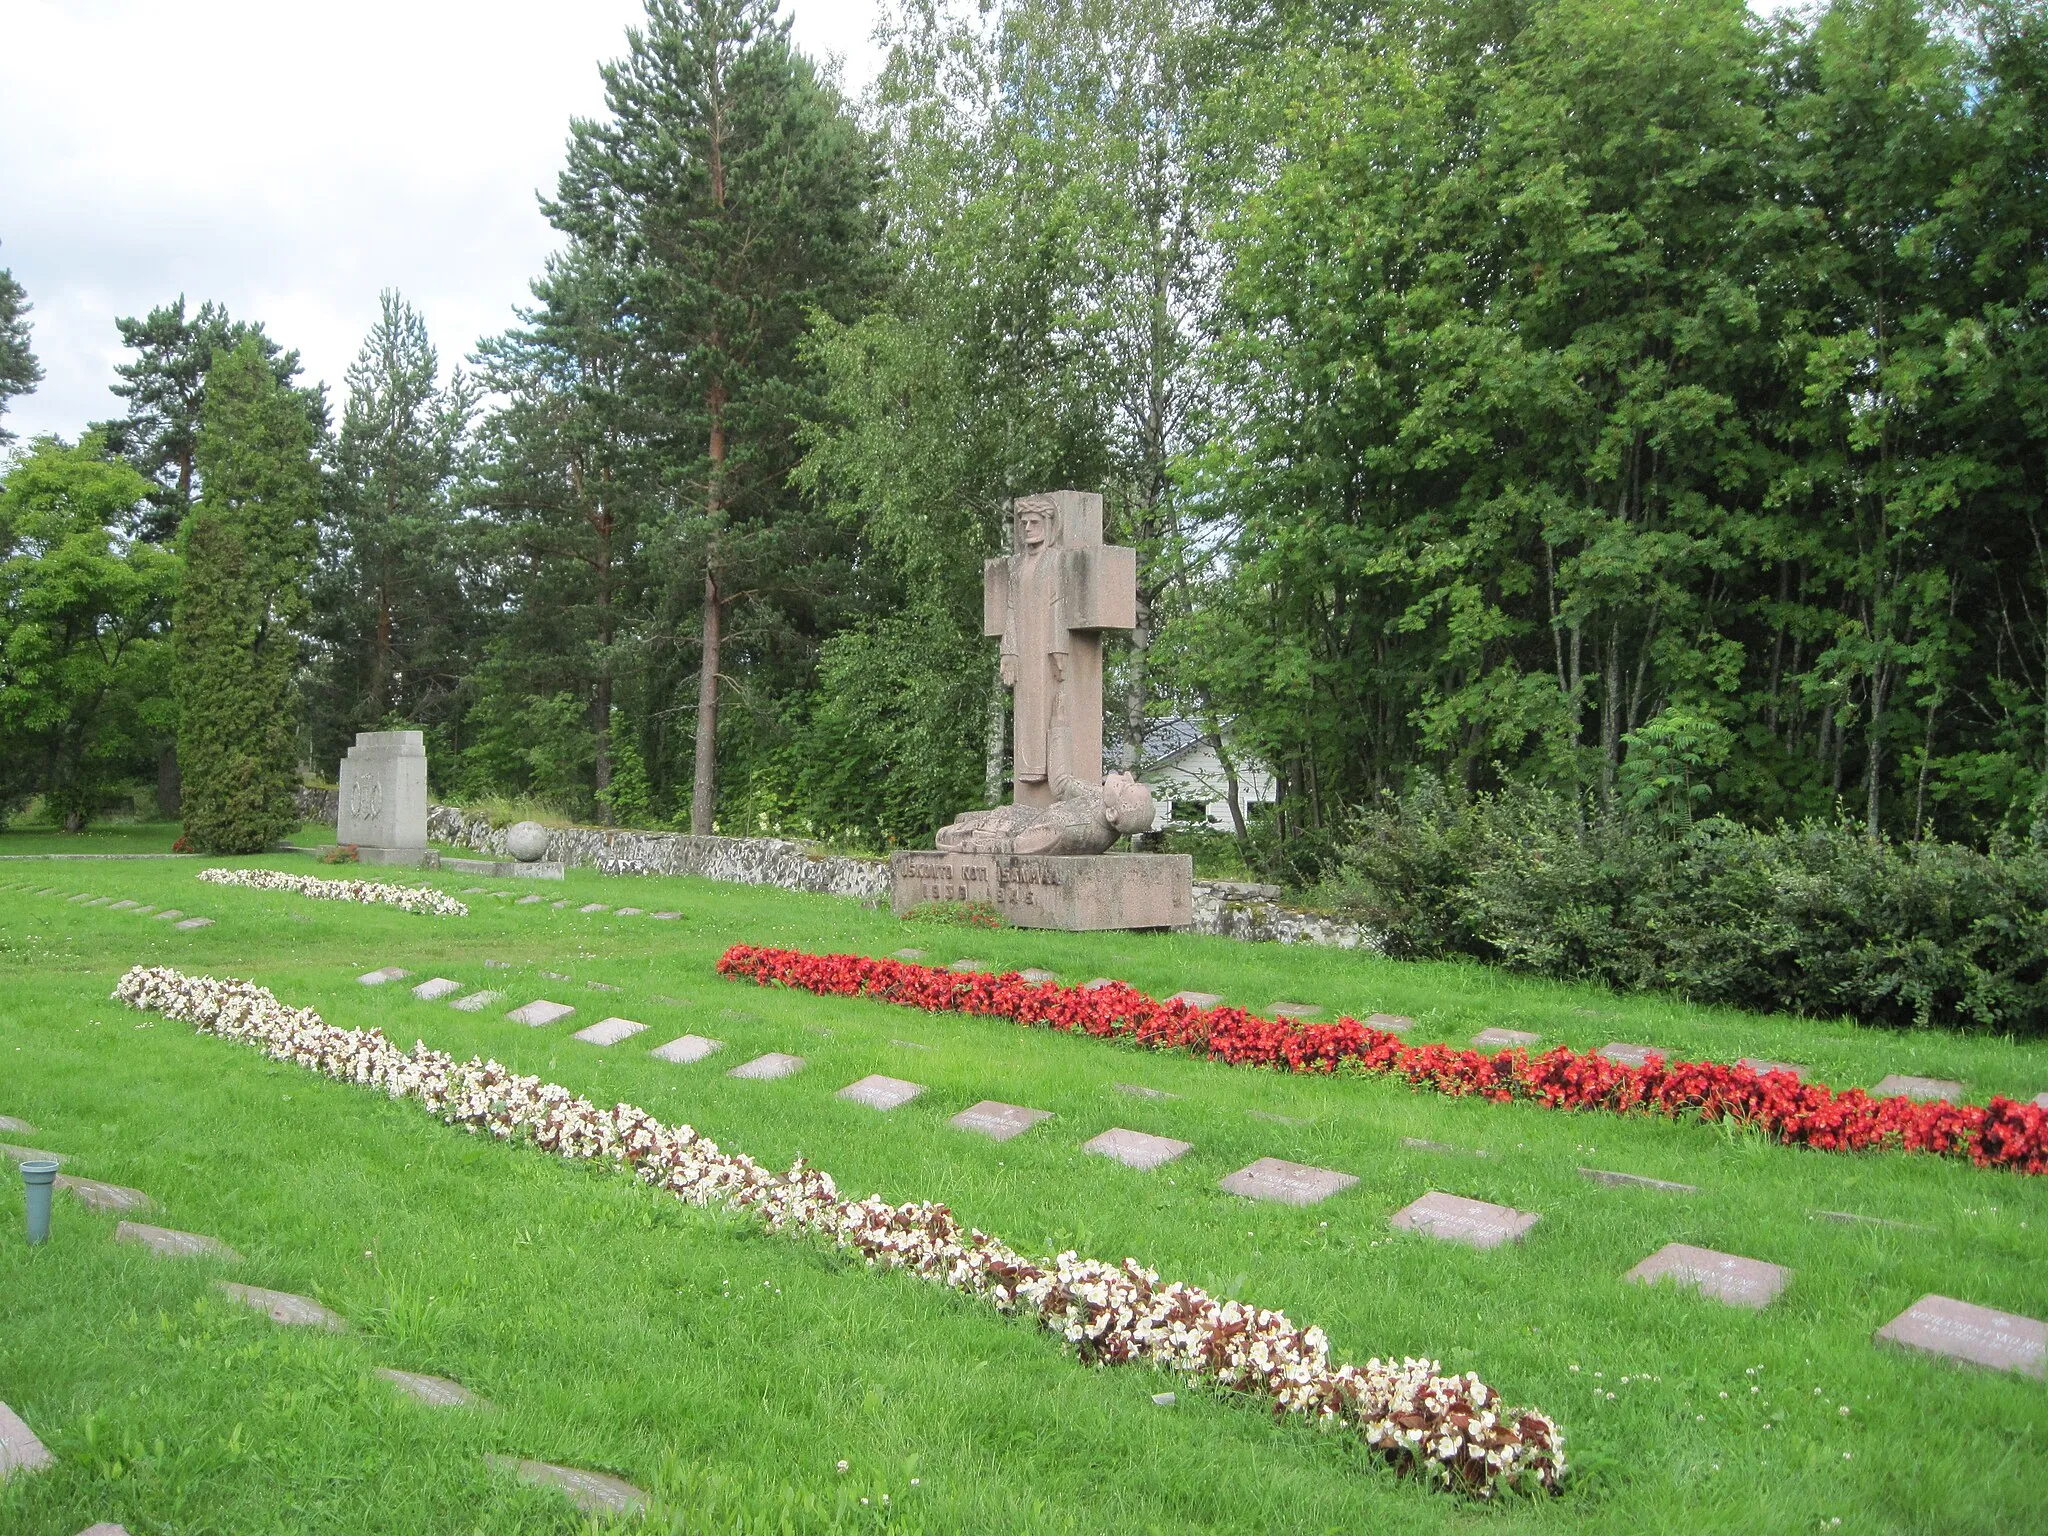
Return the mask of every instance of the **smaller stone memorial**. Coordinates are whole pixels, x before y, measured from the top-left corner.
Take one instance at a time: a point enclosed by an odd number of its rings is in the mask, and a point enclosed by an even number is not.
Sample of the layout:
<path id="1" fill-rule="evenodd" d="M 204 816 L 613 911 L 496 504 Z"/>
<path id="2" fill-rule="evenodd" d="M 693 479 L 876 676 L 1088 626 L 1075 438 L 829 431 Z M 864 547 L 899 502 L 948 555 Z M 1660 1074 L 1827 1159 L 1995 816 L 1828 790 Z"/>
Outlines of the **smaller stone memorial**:
<path id="1" fill-rule="evenodd" d="M 1540 1042 L 1541 1035 L 1533 1032 L 1497 1027 L 1491 1027 L 1473 1036 L 1471 1042 L 1474 1047 L 1485 1049 L 1528 1048 Z"/>
<path id="2" fill-rule="evenodd" d="M 1692 1194 L 1698 1192 L 1697 1186 L 1620 1172 L 1581 1167 L 1577 1170 L 1584 1177 L 1596 1183 L 1615 1188 L 1635 1188 L 1674 1194 Z"/>
<path id="3" fill-rule="evenodd" d="M 584 1042 L 602 1046 L 614 1045 L 645 1030 L 648 1026 L 643 1023 L 619 1017 L 609 1017 L 576 1033 L 571 1038 Z"/>
<path id="4" fill-rule="evenodd" d="M 1421 1232 L 1442 1241 L 1457 1242 L 1485 1251 L 1511 1241 L 1518 1243 L 1541 1218 L 1539 1214 L 1432 1190 L 1394 1215 L 1389 1224 L 1397 1229 Z"/>
<path id="5" fill-rule="evenodd" d="M 1679 1285 L 1693 1288 L 1728 1305 L 1759 1310 L 1771 1304 L 1793 1277 L 1793 1270 L 1778 1265 L 1681 1243 L 1670 1243 L 1626 1273 L 1625 1280 L 1648 1285 L 1667 1278 Z"/>
<path id="6" fill-rule="evenodd" d="M 1190 1143 L 1115 1127 L 1084 1143 L 1082 1150 L 1114 1159 L 1134 1169 L 1149 1170 L 1179 1157 L 1192 1148 Z"/>
<path id="7" fill-rule="evenodd" d="M 1617 1042 L 1610 1042 L 1598 1049 L 1597 1054 L 1619 1064 L 1631 1067 L 1642 1067 L 1648 1065 L 1652 1056 L 1668 1059 L 1668 1053 L 1659 1048 L 1646 1045 Z"/>
<path id="8" fill-rule="evenodd" d="M 16 1472 L 30 1472 L 43 1469 L 54 1464 L 54 1457 L 24 1421 L 6 1403 L 0 1403 L 0 1482 L 4 1482 Z"/>
<path id="9" fill-rule="evenodd" d="M 787 1077 L 802 1071 L 805 1065 L 804 1058 L 784 1053 L 770 1052 L 755 1058 L 729 1071 L 727 1075 L 734 1078 L 753 1080 L 773 1080 Z"/>
<path id="10" fill-rule="evenodd" d="M 505 994 L 499 991 L 482 990 L 452 1001 L 449 1006 L 457 1010 L 467 1012 L 478 1012 L 504 999 Z"/>
<path id="11" fill-rule="evenodd" d="M 60 1174 L 55 1181 L 55 1187 L 70 1192 L 90 1209 L 110 1213 L 148 1212 L 154 1208 L 154 1201 L 141 1190 Z"/>
<path id="12" fill-rule="evenodd" d="M 118 1223 L 115 1233 L 116 1241 L 144 1246 L 163 1257 L 210 1257 L 239 1262 L 241 1256 L 235 1250 L 211 1237 L 124 1220 Z"/>
<path id="13" fill-rule="evenodd" d="M 427 1406 L 438 1408 L 448 1408 L 477 1406 L 481 1400 L 458 1383 L 443 1377 L 378 1367 L 376 1374 Z"/>
<path id="14" fill-rule="evenodd" d="M 412 988 L 412 995 L 417 999 L 424 1001 L 433 1001 L 462 990 L 463 984 L 455 980 L 437 977 L 421 983 Z"/>
<path id="15" fill-rule="evenodd" d="M 1167 1004 L 1181 1004 L 1197 1010 L 1208 1010 L 1218 1006 L 1224 1001 L 1220 995 L 1192 990 L 1183 990 L 1166 999 Z"/>
<path id="16" fill-rule="evenodd" d="M 360 732 L 340 764 L 336 843 L 355 846 L 359 863 L 378 865 L 423 865 L 426 861 L 427 763 L 421 731 L 392 732 Z"/>
<path id="17" fill-rule="evenodd" d="M 494 1470 L 510 1473 L 524 1483 L 559 1490 L 578 1508 L 592 1514 L 629 1513 L 644 1508 L 647 1496 L 635 1486 L 608 1474 L 499 1455 L 487 1455 L 484 1460 Z"/>
<path id="18" fill-rule="evenodd" d="M 1872 1088 L 1871 1093 L 1873 1097 L 1901 1095 L 1917 1101 L 1939 1100 L 1953 1102 L 1961 1098 L 1965 1090 L 1961 1082 L 1890 1073 Z"/>
<path id="19" fill-rule="evenodd" d="M 999 1101 L 982 1101 L 950 1118 L 948 1123 L 956 1128 L 977 1133 L 999 1142 L 1005 1142 L 1022 1134 L 1041 1122 L 1052 1117 L 1052 1112 L 1003 1103 Z"/>
<path id="20" fill-rule="evenodd" d="M 574 1014 L 576 1010 L 573 1006 L 542 999 L 538 999 L 509 1012 L 505 1017 L 512 1022 L 532 1027 L 542 1027 L 553 1024 Z"/>
<path id="21" fill-rule="evenodd" d="M 1270 1158 L 1261 1159 L 1221 1180 L 1218 1186 L 1226 1192 L 1248 1198 L 1302 1206 L 1316 1204 L 1358 1183 L 1357 1177 L 1346 1173 Z"/>
<path id="22" fill-rule="evenodd" d="M 266 1314 L 273 1321 L 285 1326 L 317 1326 L 333 1331 L 344 1331 L 347 1327 L 346 1320 L 309 1298 L 289 1293 L 223 1281 L 215 1281 L 215 1288 L 229 1298 Z"/>
<path id="23" fill-rule="evenodd" d="M 839 1090 L 836 1097 L 883 1111 L 889 1111 L 913 1100 L 925 1090 L 922 1085 L 880 1074 L 873 1074 Z"/>
<path id="24" fill-rule="evenodd" d="M 723 1048 L 724 1042 L 692 1034 L 687 1034 L 652 1050 L 649 1054 L 658 1059 L 676 1064 L 694 1064 Z"/>
<path id="25" fill-rule="evenodd" d="M 357 978 L 360 984 L 367 986 L 379 986 L 391 981 L 403 979 L 413 973 L 408 970 L 397 967 L 384 967 L 362 975 Z"/>
<path id="26" fill-rule="evenodd" d="M 1929 1293 L 1875 1333 L 1876 1342 L 2042 1379 L 2048 1377 L 2048 1323 Z"/>

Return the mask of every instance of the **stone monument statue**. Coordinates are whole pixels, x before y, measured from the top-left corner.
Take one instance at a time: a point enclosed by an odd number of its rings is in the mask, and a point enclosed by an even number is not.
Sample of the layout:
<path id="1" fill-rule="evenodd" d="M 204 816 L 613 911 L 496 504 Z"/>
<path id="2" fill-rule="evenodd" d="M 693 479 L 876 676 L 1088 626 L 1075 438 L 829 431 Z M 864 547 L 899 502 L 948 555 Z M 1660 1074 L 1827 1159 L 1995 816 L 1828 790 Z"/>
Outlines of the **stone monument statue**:
<path id="1" fill-rule="evenodd" d="M 1102 541 L 1103 498 L 1095 493 L 1061 491 L 1021 498 L 1012 504 L 1012 554 L 984 563 L 984 634 L 1000 638 L 1001 679 L 1013 696 L 1013 805 L 963 814 L 936 835 L 936 852 L 899 852 L 891 858 L 892 909 L 899 915 L 927 901 L 966 901 L 992 904 L 1018 926 L 1079 929 L 1180 927 L 1192 921 L 1192 861 L 1185 855 L 1112 854 L 1108 851 L 1126 834 L 1149 829 L 1156 814 L 1151 792 L 1128 775 L 1102 776 L 1103 631 L 1132 628 L 1136 620 L 1136 553 Z"/>
<path id="2" fill-rule="evenodd" d="M 360 863 L 421 865 L 426 862 L 427 771 L 422 732 L 415 731 L 360 732 L 340 764 L 337 816 L 337 842 L 356 846 Z"/>

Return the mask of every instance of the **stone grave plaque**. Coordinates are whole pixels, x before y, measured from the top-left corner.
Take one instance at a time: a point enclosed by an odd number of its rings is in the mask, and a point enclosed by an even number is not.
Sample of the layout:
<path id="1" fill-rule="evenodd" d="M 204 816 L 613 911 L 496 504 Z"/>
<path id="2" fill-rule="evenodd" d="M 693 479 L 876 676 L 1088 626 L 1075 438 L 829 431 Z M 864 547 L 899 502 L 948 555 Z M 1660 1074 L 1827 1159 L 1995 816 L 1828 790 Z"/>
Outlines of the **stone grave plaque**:
<path id="1" fill-rule="evenodd" d="M 553 1024 L 574 1014 L 576 1010 L 573 1006 L 542 999 L 538 999 L 509 1012 L 506 1016 L 510 1021 L 531 1027 L 541 1027 Z"/>
<path id="2" fill-rule="evenodd" d="M 68 1160 L 68 1155 L 50 1151 L 9 1144 L 0 1144 L 0 1152 L 17 1163 L 35 1160 L 56 1162 L 60 1165 Z"/>
<path id="3" fill-rule="evenodd" d="M 865 1105 L 876 1110 L 889 1111 L 911 1101 L 924 1091 L 922 1085 L 880 1074 L 872 1074 L 839 1090 L 836 1097 Z"/>
<path id="4" fill-rule="evenodd" d="M 360 984 L 367 986 L 377 986 L 409 976 L 412 972 L 398 967 L 384 967 L 362 975 L 357 978 Z"/>
<path id="5" fill-rule="evenodd" d="M 1965 1090 L 1961 1082 L 1890 1073 L 1871 1090 L 1872 1097 L 1903 1095 L 1916 1101 L 1942 1100 L 1952 1102 L 1959 1100 Z"/>
<path id="6" fill-rule="evenodd" d="M 649 1055 L 674 1064 L 693 1064 L 723 1048 L 724 1042 L 692 1034 L 687 1034 L 652 1050 Z"/>
<path id="7" fill-rule="evenodd" d="M 531 905 L 540 904 L 545 900 L 540 894 L 530 893 L 518 898 L 514 905 Z"/>
<path id="8" fill-rule="evenodd" d="M 562 910 L 572 905 L 568 900 L 562 899 L 549 903 L 551 910 Z"/>
<path id="9" fill-rule="evenodd" d="M 181 909 L 170 908 L 155 914 L 152 920 L 159 921 L 171 921 L 183 917 Z"/>
<path id="10" fill-rule="evenodd" d="M 658 911 L 650 914 L 651 920 L 662 921 L 673 921 L 680 919 L 681 913 L 676 911 Z"/>
<path id="11" fill-rule="evenodd" d="M 69 1191 L 91 1210 L 114 1213 L 147 1212 L 153 1209 L 154 1201 L 142 1191 L 109 1183 L 59 1174 L 54 1187 Z"/>
<path id="12" fill-rule="evenodd" d="M 115 1523 L 99 1522 L 79 1532 L 77 1536 L 131 1536 L 125 1527 Z"/>
<path id="13" fill-rule="evenodd" d="M 614 1045 L 648 1028 L 645 1024 L 619 1017 L 609 1017 L 595 1024 L 575 1033 L 573 1039 L 601 1046 Z"/>
<path id="14" fill-rule="evenodd" d="M 71 904 L 85 903 L 91 900 L 91 893 L 87 892 L 82 892 L 68 898 L 68 902 Z"/>
<path id="15" fill-rule="evenodd" d="M 499 991 L 485 990 L 473 993 L 453 1001 L 450 1006 L 460 1011 L 469 1012 L 477 1012 L 504 999 L 505 994 Z"/>
<path id="16" fill-rule="evenodd" d="M 462 983 L 451 979 L 437 977 L 416 985 L 412 990 L 412 994 L 415 998 L 426 1001 L 433 1001 L 462 990 Z"/>
<path id="17" fill-rule="evenodd" d="M 927 951 L 920 948 L 904 948 L 893 952 L 892 958 L 910 962 L 923 961 L 927 956 Z"/>
<path id="18" fill-rule="evenodd" d="M 586 983 L 587 989 L 610 993 L 619 993 L 623 989 L 615 985 L 594 981 Z"/>
<path id="19" fill-rule="evenodd" d="M 1539 1033 L 1491 1026 L 1472 1037 L 1472 1046 L 1484 1049 L 1527 1048 L 1538 1043 L 1542 1037 Z"/>
<path id="20" fill-rule="evenodd" d="M 1368 1026 L 1398 1035 L 1403 1034 L 1414 1028 L 1416 1022 L 1412 1017 L 1375 1012 L 1364 1021 Z"/>
<path id="21" fill-rule="evenodd" d="M 214 925 L 215 920 L 204 917 L 191 917 L 178 922 L 173 925 L 175 929 L 183 931 L 195 930 Z"/>
<path id="22" fill-rule="evenodd" d="M 487 969 L 513 969 L 512 962 L 496 959 L 485 959 L 484 964 Z"/>
<path id="23" fill-rule="evenodd" d="M 1484 1149 L 1469 1149 L 1424 1138 L 1406 1136 L 1402 1137 L 1403 1146 L 1413 1149 L 1440 1153 L 1469 1154 L 1484 1158 L 1489 1155 Z"/>
<path id="24" fill-rule="evenodd" d="M 1143 1085 L 1118 1082 L 1112 1085 L 1118 1091 L 1134 1097 L 1153 1099 L 1178 1099 L 1179 1095 Z"/>
<path id="25" fill-rule="evenodd" d="M 1631 1067 L 1642 1067 L 1647 1065 L 1652 1055 L 1669 1058 L 1667 1053 L 1658 1048 L 1646 1045 L 1617 1042 L 1610 1042 L 1598 1049 L 1597 1054 L 1617 1063 Z"/>
<path id="26" fill-rule="evenodd" d="M 801 1071 L 806 1064 L 803 1058 L 785 1053 L 769 1052 L 727 1072 L 730 1077 L 753 1080 L 770 1080 L 784 1078 Z"/>
<path id="27" fill-rule="evenodd" d="M 1815 1210 L 1809 1212 L 1809 1219 L 1817 1217 L 1845 1225 L 1866 1225 L 1931 1234 L 1935 1229 L 1929 1226 L 1845 1211 Z"/>
<path id="28" fill-rule="evenodd" d="M 1121 984 L 1116 978 L 1097 977 L 1084 984 L 1082 990 L 1089 991 L 1094 991 Z"/>
<path id="29" fill-rule="evenodd" d="M 460 894 L 467 895 L 484 894 L 487 888 L 478 886 L 474 887 L 463 888 Z"/>
<path id="30" fill-rule="evenodd" d="M 1609 1187 L 1642 1189 L 1674 1194 L 1698 1193 L 1697 1186 L 1620 1172 L 1580 1167 L 1578 1173 L 1592 1181 Z"/>
<path id="31" fill-rule="evenodd" d="M 1443 1241 L 1459 1242 L 1481 1250 L 1489 1250 L 1511 1241 L 1519 1242 L 1540 1219 L 1538 1214 L 1432 1190 L 1391 1217 L 1389 1224 L 1398 1229 L 1422 1232 Z"/>
<path id="32" fill-rule="evenodd" d="M 1302 1206 L 1316 1204 L 1356 1184 L 1358 1178 L 1350 1174 L 1267 1157 L 1221 1179 L 1218 1186 L 1226 1192 L 1248 1198 Z"/>
<path id="33" fill-rule="evenodd" d="M 132 915 L 148 915 L 156 911 L 155 906 L 145 904 L 135 908 Z"/>
<path id="34" fill-rule="evenodd" d="M 0 1482 L 5 1482 L 13 1473 L 37 1471 L 52 1465 L 55 1459 L 25 1422 L 6 1403 L 0 1403 Z"/>
<path id="35" fill-rule="evenodd" d="M 241 1256 L 235 1250 L 211 1237 L 124 1220 L 118 1223 L 115 1234 L 116 1241 L 144 1246 L 161 1256 L 172 1257 L 210 1257 L 239 1262 Z"/>
<path id="36" fill-rule="evenodd" d="M 999 1142 L 1011 1140 L 1051 1116 L 1052 1112 L 1003 1103 L 999 1101 L 982 1101 L 950 1118 L 948 1123 L 956 1128 L 977 1133 Z"/>
<path id="37" fill-rule="evenodd" d="M 317 1326 L 333 1331 L 343 1331 L 347 1328 L 346 1320 L 308 1298 L 289 1293 L 223 1281 L 215 1281 L 216 1289 L 229 1298 L 264 1313 L 277 1323 L 289 1326 Z"/>
<path id="38" fill-rule="evenodd" d="M 622 907 L 617 909 L 615 915 L 624 916 L 643 915 L 644 910 L 636 907 Z"/>
<path id="39" fill-rule="evenodd" d="M 984 960 L 969 958 L 963 958 L 955 961 L 946 968 L 950 971 L 960 973 L 986 973 L 992 970 L 990 963 Z"/>
<path id="40" fill-rule="evenodd" d="M 1057 982 L 1057 973 L 1041 968 L 1029 968 L 1018 973 L 1019 980 L 1032 984 L 1041 984 Z"/>
<path id="41" fill-rule="evenodd" d="M 551 970 L 543 969 L 538 974 L 546 979 L 566 981 L 573 979 L 566 974 Z"/>
<path id="42" fill-rule="evenodd" d="M 108 910 L 113 911 L 120 911 L 133 909 L 137 907 L 138 903 L 130 898 L 111 904 Z"/>
<path id="43" fill-rule="evenodd" d="M 35 1126 L 14 1116 L 0 1115 L 0 1132 L 15 1134 L 35 1134 Z"/>
<path id="44" fill-rule="evenodd" d="M 1738 1059 L 1737 1065 L 1746 1068 L 1760 1076 L 1775 1072 L 1788 1072 L 1798 1079 L 1803 1080 L 1808 1070 L 1805 1066 L 1766 1059 L 1746 1056 Z"/>
<path id="45" fill-rule="evenodd" d="M 1293 1002 L 1277 1001 L 1268 1005 L 1268 1013 L 1275 1018 L 1302 1019 L 1314 1018 L 1325 1011 L 1321 1006 Z"/>
<path id="46" fill-rule="evenodd" d="M 578 909 L 580 913 L 587 914 L 605 913 L 608 909 L 606 904 L 592 902 L 587 904 Z"/>
<path id="47" fill-rule="evenodd" d="M 1794 1271 L 1778 1265 L 1679 1243 L 1669 1243 L 1625 1274 L 1624 1279 L 1648 1285 L 1666 1277 L 1678 1285 L 1689 1286 L 1728 1305 L 1759 1310 L 1769 1305 L 1789 1283 Z"/>
<path id="48" fill-rule="evenodd" d="M 651 994 L 649 1000 L 661 1005 L 675 1007 L 683 1007 L 688 1006 L 687 1001 L 662 994 Z"/>
<path id="49" fill-rule="evenodd" d="M 493 1470 L 509 1473 L 531 1485 L 553 1488 L 565 1494 L 572 1504 L 588 1513 L 630 1513 L 644 1508 L 647 1496 L 635 1486 L 608 1474 L 492 1454 L 484 1458 Z"/>
<path id="50" fill-rule="evenodd" d="M 1114 1159 L 1134 1169 L 1147 1170 L 1173 1160 L 1192 1148 L 1190 1143 L 1119 1128 L 1104 1132 L 1085 1143 L 1082 1150 Z"/>
<path id="51" fill-rule="evenodd" d="M 98 907 L 106 905 L 112 901 L 112 898 L 106 897 L 97 897 L 85 904 L 89 907 Z"/>
<path id="52" fill-rule="evenodd" d="M 2034 1106 L 2046 1109 L 2048 1109 L 2048 1092 L 2044 1092 L 2035 1096 L 2031 1102 Z"/>
<path id="53" fill-rule="evenodd" d="M 1214 1009 L 1224 1001 L 1220 995 L 1191 990 L 1183 990 L 1166 999 L 1167 1004 L 1182 1004 L 1193 1009 L 1202 1010 Z"/>
<path id="54" fill-rule="evenodd" d="M 458 1383 L 443 1377 L 378 1367 L 376 1374 L 429 1407 L 446 1408 L 477 1406 L 479 1399 Z"/>
<path id="55" fill-rule="evenodd" d="M 1878 1343 L 1955 1359 L 1993 1369 L 2012 1371 L 2039 1379 L 2048 1379 L 2048 1323 L 1929 1293 L 1877 1331 L 1874 1337 Z"/>

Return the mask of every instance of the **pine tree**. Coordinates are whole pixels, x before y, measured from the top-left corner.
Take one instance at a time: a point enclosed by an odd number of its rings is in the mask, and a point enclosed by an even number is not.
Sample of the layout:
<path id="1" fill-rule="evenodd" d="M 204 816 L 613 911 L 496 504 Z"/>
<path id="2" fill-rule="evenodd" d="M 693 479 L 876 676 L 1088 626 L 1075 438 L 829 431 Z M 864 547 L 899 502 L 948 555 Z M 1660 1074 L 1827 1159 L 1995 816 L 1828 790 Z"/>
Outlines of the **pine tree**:
<path id="1" fill-rule="evenodd" d="M 174 655 L 185 838 L 202 853 L 259 852 L 298 824 L 295 793 L 297 639 L 293 628 L 304 616 L 319 499 L 319 473 L 313 457 L 315 434 L 302 396 L 279 380 L 261 338 L 250 336 L 212 366 L 207 376 L 205 406 L 193 453 L 202 493 L 180 536 L 186 568 L 174 615 Z"/>
<path id="2" fill-rule="evenodd" d="M 32 392 L 43 376 L 41 368 L 30 347 L 30 326 L 26 318 L 31 308 L 24 291 L 9 269 L 0 268 L 0 416 L 4 416 L 10 399 Z M 0 425 L 0 445 L 13 441 L 13 435 Z"/>

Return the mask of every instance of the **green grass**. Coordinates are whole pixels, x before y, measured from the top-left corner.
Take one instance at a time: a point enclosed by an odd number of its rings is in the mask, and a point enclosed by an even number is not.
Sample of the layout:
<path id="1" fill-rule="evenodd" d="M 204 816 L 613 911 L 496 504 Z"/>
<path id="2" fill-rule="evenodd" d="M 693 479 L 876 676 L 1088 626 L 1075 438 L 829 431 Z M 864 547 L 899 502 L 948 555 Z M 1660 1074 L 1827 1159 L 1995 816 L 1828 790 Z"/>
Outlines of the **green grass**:
<path id="1" fill-rule="evenodd" d="M 16 1181 L 0 1199 L 0 1393 L 51 1445 L 59 1466 L 0 1487 L 0 1532 L 66 1536 L 99 1519 L 144 1532 L 575 1532 L 586 1525 L 563 1501 L 485 1471 L 486 1451 L 614 1470 L 655 1494 L 651 1528 L 680 1531 L 1818 1531 L 2036 1531 L 2048 1517 L 2048 1392 L 2041 1384 L 1876 1349 L 1869 1334 L 1926 1291 L 2048 1317 L 2048 1183 L 1921 1157 L 1803 1153 L 1709 1128 L 1418 1096 L 1379 1080 L 1294 1079 L 968 1019 L 722 982 L 711 966 L 733 941 L 1047 965 L 1073 981 L 1113 974 L 1157 995 L 1197 987 L 1258 1008 L 1276 999 L 1415 1014 L 1419 1037 L 1459 1041 L 1493 1023 L 1588 1047 L 1619 1038 L 1729 1061 L 1745 1053 L 1808 1063 L 1838 1086 L 1906 1070 L 2027 1097 L 2048 1087 L 2048 1048 L 1729 1013 L 1344 953 L 1165 936 L 993 933 L 904 924 L 846 901 L 674 879 L 571 878 L 512 889 L 685 913 L 677 923 L 560 912 L 475 895 L 469 919 L 447 920 L 200 885 L 190 863 L 0 865 L 0 878 L 174 906 L 219 920 L 199 932 L 19 891 L 0 891 L 0 1109 L 37 1125 L 22 1141 L 74 1154 L 66 1170 L 149 1190 L 166 1225 L 219 1236 L 243 1262 L 166 1261 L 112 1241 L 113 1223 L 60 1196 L 53 1242 L 26 1249 Z M 498 1058 L 604 1101 L 625 1098 L 777 1166 L 802 1152 L 854 1192 L 937 1199 L 1028 1252 L 1124 1257 L 1325 1326 L 1340 1358 L 1429 1353 L 1560 1419 L 1575 1470 L 1563 1497 L 1480 1507 L 1397 1480 L 1353 1444 L 1199 1392 L 1161 1410 L 1150 1371 L 1083 1369 L 1047 1338 L 938 1289 L 655 1196 L 616 1175 L 464 1136 L 418 1111 L 109 1003 L 113 979 L 137 961 L 256 979 L 334 1022 Z M 1761 1315 L 1619 1277 L 1672 1239 L 1792 1265 L 1792 1287 Z M 1431 1187 L 1542 1212 L 1525 1246 L 1484 1254 L 1388 1231 L 1387 1215 Z M 574 1020 L 535 1031 L 353 980 L 383 964 L 578 1005 Z M 1359 1186 L 1309 1210 L 1247 1204 L 1215 1189 L 1219 1177 L 1265 1154 L 1355 1172 Z M 215 1298 L 220 1276 L 314 1295 L 352 1320 L 347 1335 L 306 1337 Z M 1180 1162 L 1143 1174 L 1080 1153 L 1082 1141 L 1116 1125 L 1193 1141 Z M 492 1408 L 438 1414 L 402 1399 L 371 1373 L 378 1365 L 439 1372 L 470 1384 Z M 945 1117 L 985 1096 L 1056 1111 L 1056 1119 L 1003 1146 L 951 1129 Z M 885 1117 L 832 1096 L 875 1070 L 928 1084 L 922 1099 Z M 1604 1189 L 1578 1176 L 1581 1164 L 1695 1183 L 1692 1198 Z M 723 1070 L 768 1049 L 805 1055 L 809 1069 L 781 1082 L 734 1082 Z M 689 1030 L 729 1044 L 694 1068 L 651 1061 L 646 1049 Z M 645 1020 L 648 1033 L 606 1051 L 567 1038 L 610 1012 Z M 1932 1228 L 1845 1227 L 1808 1214 L 1850 1209 Z M 1119 1081 L 1180 1095 L 1134 1099 Z M 310 856 L 259 862 L 318 872 Z M 1417 1151 L 1404 1136 L 1472 1150 Z"/>

